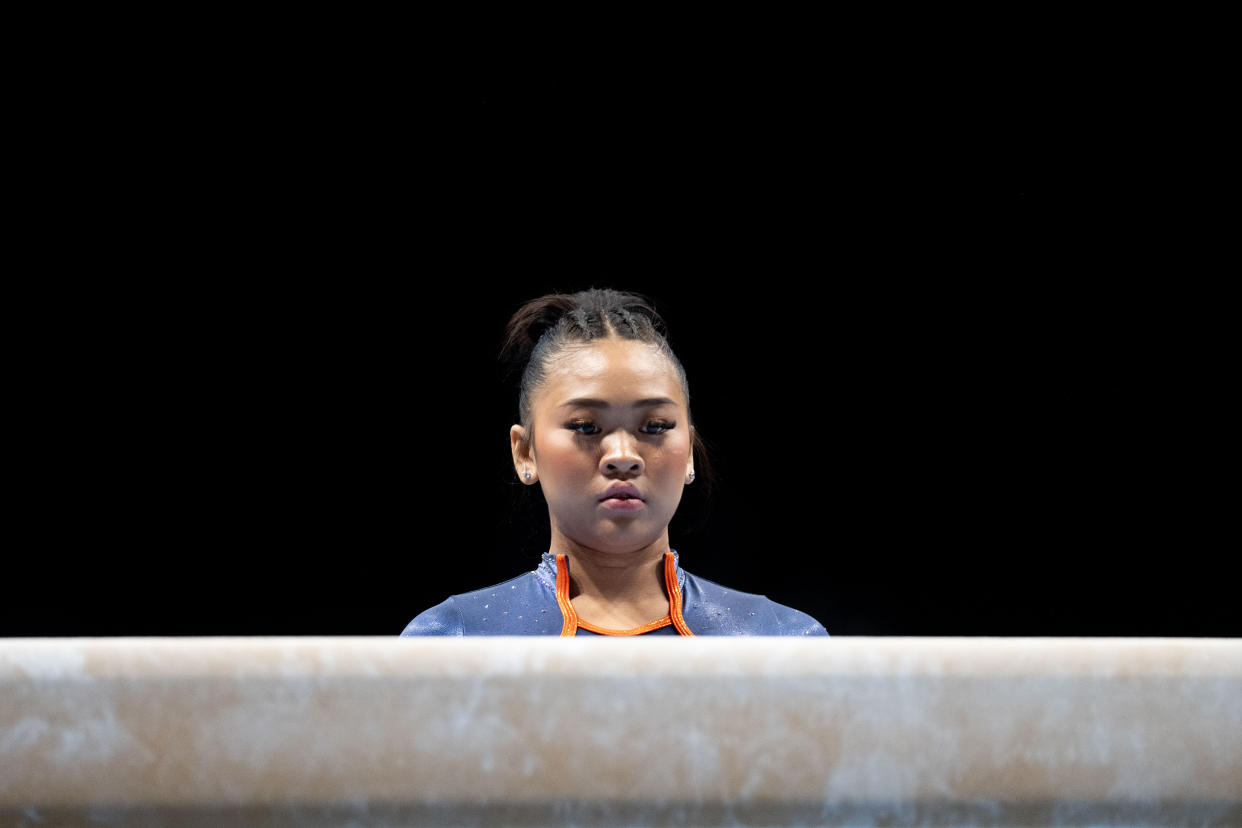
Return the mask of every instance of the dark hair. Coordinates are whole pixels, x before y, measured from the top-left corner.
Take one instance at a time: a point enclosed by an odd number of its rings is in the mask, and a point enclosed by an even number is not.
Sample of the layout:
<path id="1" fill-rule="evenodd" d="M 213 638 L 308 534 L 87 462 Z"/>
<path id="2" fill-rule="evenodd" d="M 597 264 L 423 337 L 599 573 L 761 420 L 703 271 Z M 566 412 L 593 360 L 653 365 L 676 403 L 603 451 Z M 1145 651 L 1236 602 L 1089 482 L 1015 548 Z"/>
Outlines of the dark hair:
<path id="1" fill-rule="evenodd" d="M 678 375 L 687 404 L 687 412 L 693 428 L 693 417 L 689 413 L 690 394 L 684 368 L 668 343 L 665 323 L 648 298 L 635 293 L 593 288 L 571 294 L 548 294 L 525 303 L 510 319 L 501 353 L 514 368 L 522 371 L 518 405 L 520 422 L 530 433 L 532 429 L 531 401 L 533 394 L 546 381 L 549 360 L 566 347 L 612 337 L 641 341 L 653 345 L 668 358 Z M 697 475 L 708 490 L 711 486 L 710 463 L 705 442 L 696 427 L 691 429 L 692 447 Z"/>

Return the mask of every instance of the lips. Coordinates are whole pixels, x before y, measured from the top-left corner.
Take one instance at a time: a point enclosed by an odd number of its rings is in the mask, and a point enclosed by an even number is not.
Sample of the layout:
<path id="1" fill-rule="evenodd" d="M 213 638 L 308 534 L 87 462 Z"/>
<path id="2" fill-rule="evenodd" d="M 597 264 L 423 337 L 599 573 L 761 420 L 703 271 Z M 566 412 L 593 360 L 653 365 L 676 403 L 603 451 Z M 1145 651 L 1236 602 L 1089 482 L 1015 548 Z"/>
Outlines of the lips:
<path id="1" fill-rule="evenodd" d="M 624 501 L 631 500 L 644 501 L 638 489 L 631 484 L 621 483 L 617 483 L 610 486 L 603 495 L 598 498 L 600 502 L 612 500 Z"/>

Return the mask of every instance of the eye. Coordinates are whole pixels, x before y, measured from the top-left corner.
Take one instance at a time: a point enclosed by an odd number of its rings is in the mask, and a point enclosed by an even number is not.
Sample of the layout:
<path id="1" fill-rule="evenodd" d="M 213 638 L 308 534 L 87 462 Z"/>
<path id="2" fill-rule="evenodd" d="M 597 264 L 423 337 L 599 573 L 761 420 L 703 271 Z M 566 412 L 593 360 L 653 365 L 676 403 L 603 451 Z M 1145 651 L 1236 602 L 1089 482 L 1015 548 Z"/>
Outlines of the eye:
<path id="1" fill-rule="evenodd" d="M 591 435 L 597 433 L 599 429 L 593 422 L 584 420 L 578 420 L 566 424 L 566 428 L 577 432 L 584 435 Z"/>
<path id="2" fill-rule="evenodd" d="M 645 433 L 654 434 L 661 434 L 675 427 L 675 423 L 665 420 L 654 420 L 648 422 L 642 429 Z"/>

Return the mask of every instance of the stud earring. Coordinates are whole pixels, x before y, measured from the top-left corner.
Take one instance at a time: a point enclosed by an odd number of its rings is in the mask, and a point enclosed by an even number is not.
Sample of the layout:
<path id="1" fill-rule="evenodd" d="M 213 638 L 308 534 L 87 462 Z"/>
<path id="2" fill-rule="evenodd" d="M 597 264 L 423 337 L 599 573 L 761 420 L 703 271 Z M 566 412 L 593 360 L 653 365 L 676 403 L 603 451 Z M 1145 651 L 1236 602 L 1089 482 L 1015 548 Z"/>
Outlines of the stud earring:
<path id="1" fill-rule="evenodd" d="M 528 471 L 527 470 L 524 474 L 524 479 L 529 481 L 532 478 L 532 474 Z"/>
<path id="2" fill-rule="evenodd" d="M 695 479 L 695 473 L 692 469 L 688 474 L 687 483 L 693 483 Z"/>

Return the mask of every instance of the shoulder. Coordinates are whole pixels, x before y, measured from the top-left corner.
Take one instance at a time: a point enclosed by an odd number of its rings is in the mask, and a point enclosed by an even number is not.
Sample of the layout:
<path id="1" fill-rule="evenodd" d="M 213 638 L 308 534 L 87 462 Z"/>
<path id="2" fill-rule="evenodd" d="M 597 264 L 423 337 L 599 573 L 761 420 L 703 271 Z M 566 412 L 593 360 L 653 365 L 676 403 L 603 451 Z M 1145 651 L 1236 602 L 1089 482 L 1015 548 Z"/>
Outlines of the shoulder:
<path id="1" fill-rule="evenodd" d="M 451 596 L 443 602 L 425 611 L 412 620 L 402 632 L 401 636 L 436 635 L 462 636 L 469 635 L 503 635 L 560 634 L 561 619 L 554 592 L 531 571 L 495 585 Z"/>
<path id="2" fill-rule="evenodd" d="M 710 580 L 686 572 L 683 600 L 683 614 L 690 629 L 697 634 L 722 635 L 829 636 L 827 629 L 809 614 L 771 600 L 765 596 L 733 589 Z"/>
<path id="3" fill-rule="evenodd" d="M 463 636 L 463 619 L 461 613 L 454 604 L 454 597 L 450 597 L 439 604 L 424 611 L 410 621 L 401 633 L 402 637 L 429 635 L 452 636 Z"/>

